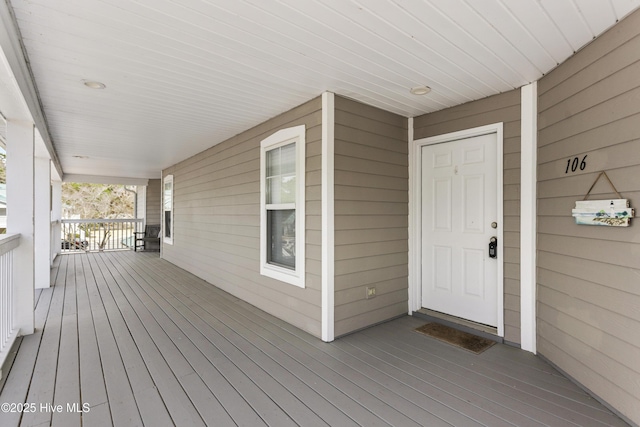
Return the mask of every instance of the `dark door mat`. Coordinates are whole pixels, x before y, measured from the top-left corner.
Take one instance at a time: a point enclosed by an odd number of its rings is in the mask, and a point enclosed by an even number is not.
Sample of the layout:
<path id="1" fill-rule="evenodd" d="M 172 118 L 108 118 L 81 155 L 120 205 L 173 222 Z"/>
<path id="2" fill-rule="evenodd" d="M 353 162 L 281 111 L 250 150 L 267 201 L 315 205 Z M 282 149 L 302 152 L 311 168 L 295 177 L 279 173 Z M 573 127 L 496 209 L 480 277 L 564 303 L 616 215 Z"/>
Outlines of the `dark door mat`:
<path id="1" fill-rule="evenodd" d="M 415 331 L 472 352 L 479 355 L 481 353 L 493 345 L 495 341 L 476 336 L 438 323 L 428 323 L 415 329 Z"/>

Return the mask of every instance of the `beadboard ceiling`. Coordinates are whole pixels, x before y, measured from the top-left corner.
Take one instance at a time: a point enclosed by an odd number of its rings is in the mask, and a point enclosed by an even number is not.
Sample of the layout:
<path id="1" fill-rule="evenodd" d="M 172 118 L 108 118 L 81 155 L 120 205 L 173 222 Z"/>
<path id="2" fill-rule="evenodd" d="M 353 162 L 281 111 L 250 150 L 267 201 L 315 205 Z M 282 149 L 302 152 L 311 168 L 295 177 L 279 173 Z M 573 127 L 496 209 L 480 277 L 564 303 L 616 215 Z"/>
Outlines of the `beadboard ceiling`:
<path id="1" fill-rule="evenodd" d="M 65 173 L 144 178 L 157 178 L 163 169 L 327 91 L 331 91 L 408 117 L 423 114 L 517 88 L 536 80 L 637 7 L 640 0 L 220 0 L 10 0 L 55 147 Z M 411 95 L 409 88 L 427 84 L 433 91 L 425 96 Z M 105 83 L 105 90 L 91 89 L 82 84 L 87 80 Z"/>

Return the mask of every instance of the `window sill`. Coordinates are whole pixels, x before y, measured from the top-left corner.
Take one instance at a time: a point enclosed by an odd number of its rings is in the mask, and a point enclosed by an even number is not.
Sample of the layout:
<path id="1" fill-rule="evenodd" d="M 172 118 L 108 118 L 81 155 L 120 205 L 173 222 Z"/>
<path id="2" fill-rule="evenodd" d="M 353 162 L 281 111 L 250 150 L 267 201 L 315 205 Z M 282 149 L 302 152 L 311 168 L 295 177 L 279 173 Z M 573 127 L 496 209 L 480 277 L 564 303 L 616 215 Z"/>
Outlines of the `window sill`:
<path id="1" fill-rule="evenodd" d="M 283 268 L 269 264 L 263 264 L 260 270 L 260 274 L 267 277 L 296 286 L 301 288 L 305 288 L 304 278 L 302 277 L 300 272 L 297 272 Z"/>

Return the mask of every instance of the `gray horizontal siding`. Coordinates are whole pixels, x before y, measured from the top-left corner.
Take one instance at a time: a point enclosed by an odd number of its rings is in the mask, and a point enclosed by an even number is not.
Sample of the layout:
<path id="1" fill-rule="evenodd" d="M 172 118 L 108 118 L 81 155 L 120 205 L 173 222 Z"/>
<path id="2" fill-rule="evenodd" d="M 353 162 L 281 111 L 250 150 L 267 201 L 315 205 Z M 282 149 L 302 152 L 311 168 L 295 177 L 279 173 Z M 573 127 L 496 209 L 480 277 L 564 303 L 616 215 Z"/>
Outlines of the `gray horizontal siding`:
<path id="1" fill-rule="evenodd" d="M 193 273 L 220 288 L 318 337 L 321 331 L 321 237 L 318 226 L 320 216 L 321 100 L 317 98 L 232 138 L 167 169 L 162 173 L 174 175 L 174 245 L 163 244 L 163 258 Z M 303 289 L 262 276 L 259 271 L 260 243 L 260 159 L 260 141 L 278 130 L 302 124 L 306 125 L 306 219 L 309 230 L 306 234 L 306 288 Z"/>
<path id="2" fill-rule="evenodd" d="M 637 223 L 628 228 L 576 226 L 570 214 L 576 200 L 582 199 L 600 171 L 605 170 L 624 198 L 630 199 L 637 210 L 640 197 L 640 60 L 640 13 L 636 12 L 589 45 L 540 81 L 539 86 L 538 221 L 538 351 L 633 422 L 640 425 L 640 289 L 640 262 L 640 230 Z M 604 178 L 594 187 L 590 200 L 616 197 Z M 585 170 L 566 173 L 567 160 L 587 155 Z"/>
<path id="3" fill-rule="evenodd" d="M 339 336 L 407 312 L 408 284 L 408 165 L 407 120 L 399 116 L 340 97 L 335 97 L 335 187 L 335 335 Z M 366 299 L 366 287 L 376 287 L 376 298 Z"/>
<path id="4" fill-rule="evenodd" d="M 520 90 L 512 91 L 414 118 L 414 139 L 420 139 L 499 122 L 503 122 L 503 161 L 504 251 L 504 302 L 505 340 L 514 343 L 520 343 L 520 175 Z"/>

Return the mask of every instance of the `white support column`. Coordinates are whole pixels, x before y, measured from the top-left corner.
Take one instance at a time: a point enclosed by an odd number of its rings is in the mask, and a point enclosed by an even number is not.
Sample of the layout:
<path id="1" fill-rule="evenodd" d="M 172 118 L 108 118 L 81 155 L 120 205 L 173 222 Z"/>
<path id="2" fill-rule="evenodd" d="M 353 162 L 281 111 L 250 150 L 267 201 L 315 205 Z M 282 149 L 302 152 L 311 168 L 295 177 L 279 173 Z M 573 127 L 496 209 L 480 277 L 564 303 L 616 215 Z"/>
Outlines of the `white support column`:
<path id="1" fill-rule="evenodd" d="M 418 197 L 415 197 L 416 193 L 420 187 L 419 177 L 416 177 L 416 172 L 420 169 L 414 166 L 419 160 L 419 151 L 414 141 L 414 117 L 408 118 L 408 175 L 409 181 L 408 206 L 409 210 L 408 219 L 409 252 L 408 265 L 408 314 L 410 315 L 421 308 L 421 287 L 419 270 L 421 265 L 421 260 L 416 249 L 418 244 L 418 237 L 421 233 L 421 218 L 419 218 L 413 213 L 418 212 Z"/>
<path id="2" fill-rule="evenodd" d="M 51 233 L 51 163 L 49 159 L 36 157 L 34 160 L 34 192 L 35 196 L 34 203 L 34 272 L 35 288 L 46 288 L 50 287 Z"/>
<path id="3" fill-rule="evenodd" d="M 61 251 L 61 229 L 62 209 L 62 182 L 55 180 L 51 182 L 51 216 L 52 226 L 51 230 L 52 234 L 51 241 L 51 262 L 52 264 L 56 256 L 60 255 Z"/>
<path id="4" fill-rule="evenodd" d="M 144 230 L 144 226 L 147 222 L 146 217 L 147 219 L 147 211 L 146 207 L 147 203 L 147 192 L 148 186 L 142 186 L 138 185 L 137 188 L 137 207 L 136 218 L 144 220 L 142 226 Z M 138 230 L 141 231 L 143 230 Z"/>
<path id="5" fill-rule="evenodd" d="M 7 121 L 7 234 L 21 234 L 21 241 L 14 254 L 14 281 L 16 285 L 16 291 L 14 295 L 15 319 L 15 324 L 20 330 L 19 335 L 25 335 L 34 333 L 34 196 L 34 124 L 27 122 Z"/>
<path id="6" fill-rule="evenodd" d="M 322 298 L 322 340 L 330 343 L 335 337 L 334 325 L 335 319 L 334 313 L 335 305 L 335 285 L 334 210 L 334 159 L 335 97 L 333 93 L 325 92 L 322 96 L 322 185 L 321 195 L 322 199 L 321 205 L 322 213 Z"/>
<path id="7" fill-rule="evenodd" d="M 537 82 L 522 87 L 521 94 L 521 207 L 520 242 L 521 254 L 520 258 L 521 310 L 521 349 L 536 353 L 536 335 L 537 331 L 536 320 L 537 285 L 536 270 L 537 214 L 537 194 L 536 190 L 537 180 Z"/>

